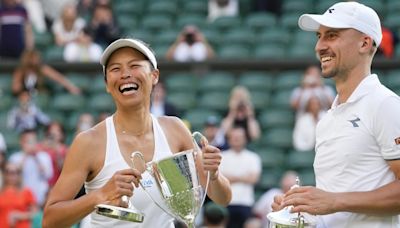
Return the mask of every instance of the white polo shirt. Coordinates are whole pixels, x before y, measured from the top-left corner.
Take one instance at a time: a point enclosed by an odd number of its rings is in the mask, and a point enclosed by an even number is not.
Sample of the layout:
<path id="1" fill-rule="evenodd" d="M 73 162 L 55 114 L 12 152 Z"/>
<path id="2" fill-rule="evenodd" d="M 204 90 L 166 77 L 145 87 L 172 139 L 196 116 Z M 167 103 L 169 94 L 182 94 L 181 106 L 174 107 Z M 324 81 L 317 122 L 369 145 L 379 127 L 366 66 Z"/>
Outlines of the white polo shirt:
<path id="1" fill-rule="evenodd" d="M 358 86 L 349 98 L 346 103 L 338 104 L 338 97 L 334 100 L 332 107 L 317 125 L 316 140 L 316 155 L 314 163 L 314 168 L 316 176 L 316 186 L 321 189 L 332 192 L 342 192 L 369 191 L 380 187 L 393 181 L 395 177 L 385 160 L 400 159 L 400 145 L 396 145 L 395 139 L 400 137 L 400 97 L 381 84 L 377 76 L 373 74 L 366 77 Z M 320 227 L 333 228 L 355 227 L 380 228 L 399 228 L 400 224 L 398 216 L 370 216 L 363 214 L 344 212 L 340 212 L 320 217 Z"/>

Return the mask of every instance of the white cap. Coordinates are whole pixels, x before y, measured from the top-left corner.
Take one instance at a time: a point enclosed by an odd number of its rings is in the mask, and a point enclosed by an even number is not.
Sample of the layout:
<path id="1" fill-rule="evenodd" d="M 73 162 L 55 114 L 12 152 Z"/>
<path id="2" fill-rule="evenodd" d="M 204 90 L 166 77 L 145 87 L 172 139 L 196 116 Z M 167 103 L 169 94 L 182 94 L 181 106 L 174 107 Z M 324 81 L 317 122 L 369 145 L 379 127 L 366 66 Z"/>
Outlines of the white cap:
<path id="1" fill-rule="evenodd" d="M 341 2 L 335 4 L 328 9 L 323 15 L 313 14 L 303 14 L 299 19 L 298 24 L 300 28 L 306 31 L 317 31 L 321 25 L 332 28 L 352 28 L 361 32 L 371 37 L 375 42 L 378 47 L 381 42 L 382 38 L 382 34 L 381 25 L 379 17 L 375 11 L 371 8 L 362 4 L 355 2 Z"/>
<path id="2" fill-rule="evenodd" d="M 143 41 L 136 39 L 118 39 L 109 45 L 104 51 L 102 55 L 100 61 L 100 63 L 103 67 L 103 71 L 105 68 L 108 60 L 112 53 L 118 49 L 125 47 L 130 47 L 137 50 L 146 56 L 156 70 L 157 68 L 157 62 L 154 53 L 150 49 Z"/>

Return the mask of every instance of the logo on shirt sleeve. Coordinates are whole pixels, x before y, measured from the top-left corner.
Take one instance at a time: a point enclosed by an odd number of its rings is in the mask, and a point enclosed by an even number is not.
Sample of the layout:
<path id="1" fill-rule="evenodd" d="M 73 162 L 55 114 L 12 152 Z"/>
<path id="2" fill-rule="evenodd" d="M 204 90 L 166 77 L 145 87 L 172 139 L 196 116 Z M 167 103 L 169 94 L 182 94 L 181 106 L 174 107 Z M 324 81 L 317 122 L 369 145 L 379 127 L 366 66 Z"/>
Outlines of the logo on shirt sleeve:
<path id="1" fill-rule="evenodd" d="M 400 145 L 400 137 L 398 137 L 394 139 L 396 145 Z"/>

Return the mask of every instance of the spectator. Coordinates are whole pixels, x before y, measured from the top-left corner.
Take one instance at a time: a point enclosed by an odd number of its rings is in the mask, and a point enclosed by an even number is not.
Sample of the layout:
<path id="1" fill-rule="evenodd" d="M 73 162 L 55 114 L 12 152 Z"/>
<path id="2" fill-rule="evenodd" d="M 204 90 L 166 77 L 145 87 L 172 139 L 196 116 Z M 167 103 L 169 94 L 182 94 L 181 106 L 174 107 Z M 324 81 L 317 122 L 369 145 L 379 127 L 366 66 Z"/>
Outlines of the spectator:
<path id="1" fill-rule="evenodd" d="M 226 117 L 223 119 L 221 127 L 225 133 L 229 132 L 232 128 L 237 127 L 241 127 L 245 129 L 246 137 L 248 142 L 258 139 L 260 136 L 260 127 L 258 122 L 255 116 L 254 109 L 251 100 L 250 94 L 246 87 L 240 86 L 236 86 L 231 93 L 229 104 L 229 111 Z"/>
<path id="2" fill-rule="evenodd" d="M 47 127 L 45 133 L 45 137 L 38 147 L 40 151 L 47 152 L 50 157 L 52 162 L 53 172 L 53 177 L 49 181 L 49 186 L 52 187 L 56 182 L 61 172 L 63 165 L 64 160 L 68 149 L 66 144 L 64 144 L 65 136 L 65 132 L 64 128 L 61 123 L 57 122 L 51 122 Z"/>
<path id="3" fill-rule="evenodd" d="M 28 19 L 27 12 L 23 6 L 19 4 L 17 0 L 3 0 L 0 6 L 0 58 L 18 59 L 21 55 L 24 49 L 31 50 L 34 46 L 34 38 L 31 25 Z"/>
<path id="4" fill-rule="evenodd" d="M 176 40 L 168 50 L 165 57 L 169 60 L 174 60 L 179 62 L 200 61 L 204 61 L 213 58 L 215 55 L 214 51 L 204 36 L 196 26 L 192 25 L 187 25 L 178 36 Z"/>
<path id="5" fill-rule="evenodd" d="M 23 0 L 22 2 L 28 13 L 29 21 L 31 21 L 32 22 L 33 30 L 39 33 L 45 33 L 47 30 L 44 12 L 43 9 L 42 2 L 39 0 Z"/>
<path id="6" fill-rule="evenodd" d="M 381 55 L 387 58 L 391 58 L 394 56 L 395 50 L 395 46 L 397 42 L 397 38 L 395 33 L 393 31 L 386 27 L 382 26 L 382 40 L 380 45 L 378 48 L 377 52 L 377 56 Z"/>
<path id="7" fill-rule="evenodd" d="M 79 117 L 76 128 L 76 135 L 80 133 L 89 129 L 95 125 L 95 120 L 92 114 L 88 113 L 82 113 Z"/>
<path id="8" fill-rule="evenodd" d="M 203 134 L 207 139 L 210 145 L 212 145 L 220 149 L 220 150 L 224 150 L 228 149 L 228 146 L 226 142 L 224 133 L 222 129 L 220 128 L 218 119 L 214 116 L 209 116 L 206 121 L 205 121 L 203 130 Z"/>
<path id="9" fill-rule="evenodd" d="M 93 13 L 91 21 L 89 25 L 93 33 L 93 38 L 94 42 L 102 46 L 106 46 L 114 41 L 119 38 L 120 32 L 119 28 L 114 18 L 112 10 L 108 4 L 99 2 L 95 7 Z"/>
<path id="10" fill-rule="evenodd" d="M 80 89 L 73 84 L 68 80 L 60 73 L 50 66 L 42 62 L 40 54 L 37 50 L 30 50 L 24 52 L 21 58 L 19 66 L 15 70 L 13 74 L 12 89 L 13 94 L 19 94 L 23 90 L 27 90 L 33 95 L 37 90 L 40 92 L 47 92 L 44 81 L 44 77 L 50 78 L 61 85 L 68 90 L 71 94 L 80 94 Z"/>
<path id="11" fill-rule="evenodd" d="M 30 188 L 23 187 L 22 183 L 23 181 L 21 175 L 21 168 L 11 163 L 7 163 L 5 169 L 4 181 L 4 185 L 1 189 L 0 194 L 0 227 L 5 228 L 23 228 L 30 227 L 32 219 L 34 215 L 38 209 L 34 195 Z"/>
<path id="12" fill-rule="evenodd" d="M 239 13 L 239 4 L 238 0 L 209 0 L 208 3 L 208 21 L 213 22 L 216 18 L 226 16 L 237 16 Z"/>
<path id="13" fill-rule="evenodd" d="M 212 202 L 208 202 L 204 207 L 204 223 L 203 228 L 221 228 L 226 227 L 227 222 L 229 218 L 229 214 L 226 208 L 223 207 Z"/>
<path id="14" fill-rule="evenodd" d="M 246 137 L 244 129 L 239 127 L 235 128 L 231 129 L 228 135 L 228 142 L 231 149 L 222 152 L 222 160 L 220 168 L 221 173 L 225 175 L 231 183 L 232 193 L 232 199 L 228 206 L 230 218 L 228 223 L 228 227 L 233 228 L 241 228 L 247 219 L 251 217 L 251 209 L 254 203 L 254 185 L 258 182 L 261 172 L 261 158 L 255 153 L 246 149 Z"/>
<path id="15" fill-rule="evenodd" d="M 80 31 L 77 39 L 67 44 L 64 50 L 64 60 L 67 62 L 95 62 L 99 61 L 103 50 L 102 50 L 101 46 L 93 42 L 93 32 L 86 26 L 82 31 Z"/>
<path id="16" fill-rule="evenodd" d="M 66 44 L 76 40 L 80 32 L 84 27 L 86 22 L 82 18 L 78 17 L 77 12 L 76 6 L 73 4 L 66 4 L 63 8 L 62 12 L 61 17 L 56 20 L 53 25 L 52 29 L 55 39 L 55 43 L 59 46 L 65 46 Z"/>
<path id="17" fill-rule="evenodd" d="M 3 137 L 1 133 L 0 134 L 0 189 L 2 188 L 3 184 L 3 177 L 6 160 L 6 145 Z"/>
<path id="18" fill-rule="evenodd" d="M 33 192 L 37 201 L 39 206 L 43 205 L 45 201 L 47 193 L 49 189 L 48 181 L 52 178 L 53 174 L 52 164 L 50 156 L 45 152 L 38 150 L 37 143 L 37 135 L 35 130 L 26 130 L 20 134 L 20 141 L 21 151 L 12 154 L 9 161 L 14 164 L 18 166 L 22 171 L 22 182 L 23 186 L 30 188 Z"/>
<path id="19" fill-rule="evenodd" d="M 295 126 L 293 132 L 293 143 L 294 148 L 298 151 L 307 151 L 314 150 L 316 139 L 316 127 L 318 122 L 322 117 L 326 111 L 322 110 L 321 107 L 320 100 L 315 96 L 311 96 L 308 100 L 305 112 L 298 117 L 295 122 Z"/>
<path id="20" fill-rule="evenodd" d="M 42 112 L 40 108 L 35 105 L 31 100 L 31 96 L 28 91 L 24 90 L 18 96 L 18 105 L 12 108 L 9 113 L 7 123 L 8 127 L 17 131 L 18 132 L 22 132 L 28 129 L 34 129 L 41 125 L 48 125 L 50 122 L 50 118 L 46 114 Z"/>
<path id="21" fill-rule="evenodd" d="M 306 107 L 308 100 L 310 96 L 315 95 L 320 101 L 321 109 L 326 111 L 330 108 L 332 103 L 335 96 L 335 92 L 331 87 L 324 85 L 322 79 L 321 75 L 321 71 L 319 67 L 312 65 L 307 68 L 304 73 L 303 79 L 300 87 L 295 88 L 292 93 L 290 100 L 291 106 L 296 112 L 296 119 L 300 115 L 305 112 Z"/>
<path id="22" fill-rule="evenodd" d="M 152 93 L 150 110 L 153 115 L 157 117 L 166 115 L 167 116 L 179 116 L 178 110 L 176 108 L 173 104 L 169 103 L 166 99 L 166 90 L 164 85 L 160 82 L 154 86 Z"/>
<path id="23" fill-rule="evenodd" d="M 271 206 L 274 201 L 274 196 L 286 193 L 290 188 L 296 184 L 296 180 L 298 176 L 297 172 L 292 171 L 288 171 L 283 174 L 283 175 L 280 181 L 280 188 L 273 188 L 265 192 L 256 203 L 253 208 L 253 214 L 255 214 L 258 219 L 261 220 L 262 227 L 269 227 L 268 220 L 267 218 L 266 220 L 266 215 L 271 212 L 272 212 Z"/>

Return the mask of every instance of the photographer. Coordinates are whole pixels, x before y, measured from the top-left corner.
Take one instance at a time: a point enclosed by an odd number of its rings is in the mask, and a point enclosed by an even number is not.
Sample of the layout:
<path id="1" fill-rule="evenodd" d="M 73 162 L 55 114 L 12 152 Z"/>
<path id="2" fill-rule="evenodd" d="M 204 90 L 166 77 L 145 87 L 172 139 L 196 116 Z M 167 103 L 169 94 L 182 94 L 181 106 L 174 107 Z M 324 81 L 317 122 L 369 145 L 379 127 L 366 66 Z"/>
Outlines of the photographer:
<path id="1" fill-rule="evenodd" d="M 206 39 L 196 26 L 192 25 L 187 25 L 179 35 L 176 40 L 169 49 L 166 54 L 166 58 L 169 60 L 172 60 L 180 62 L 197 61 L 203 61 L 214 57 L 214 51 L 207 41 Z"/>
<path id="2" fill-rule="evenodd" d="M 241 86 L 237 86 L 232 89 L 229 105 L 229 112 L 227 116 L 223 120 L 221 126 L 225 134 L 235 127 L 241 127 L 245 129 L 246 138 L 248 142 L 258 139 L 260 136 L 260 129 L 258 121 L 255 117 L 254 108 L 252 104 L 250 94 L 246 87 Z"/>

